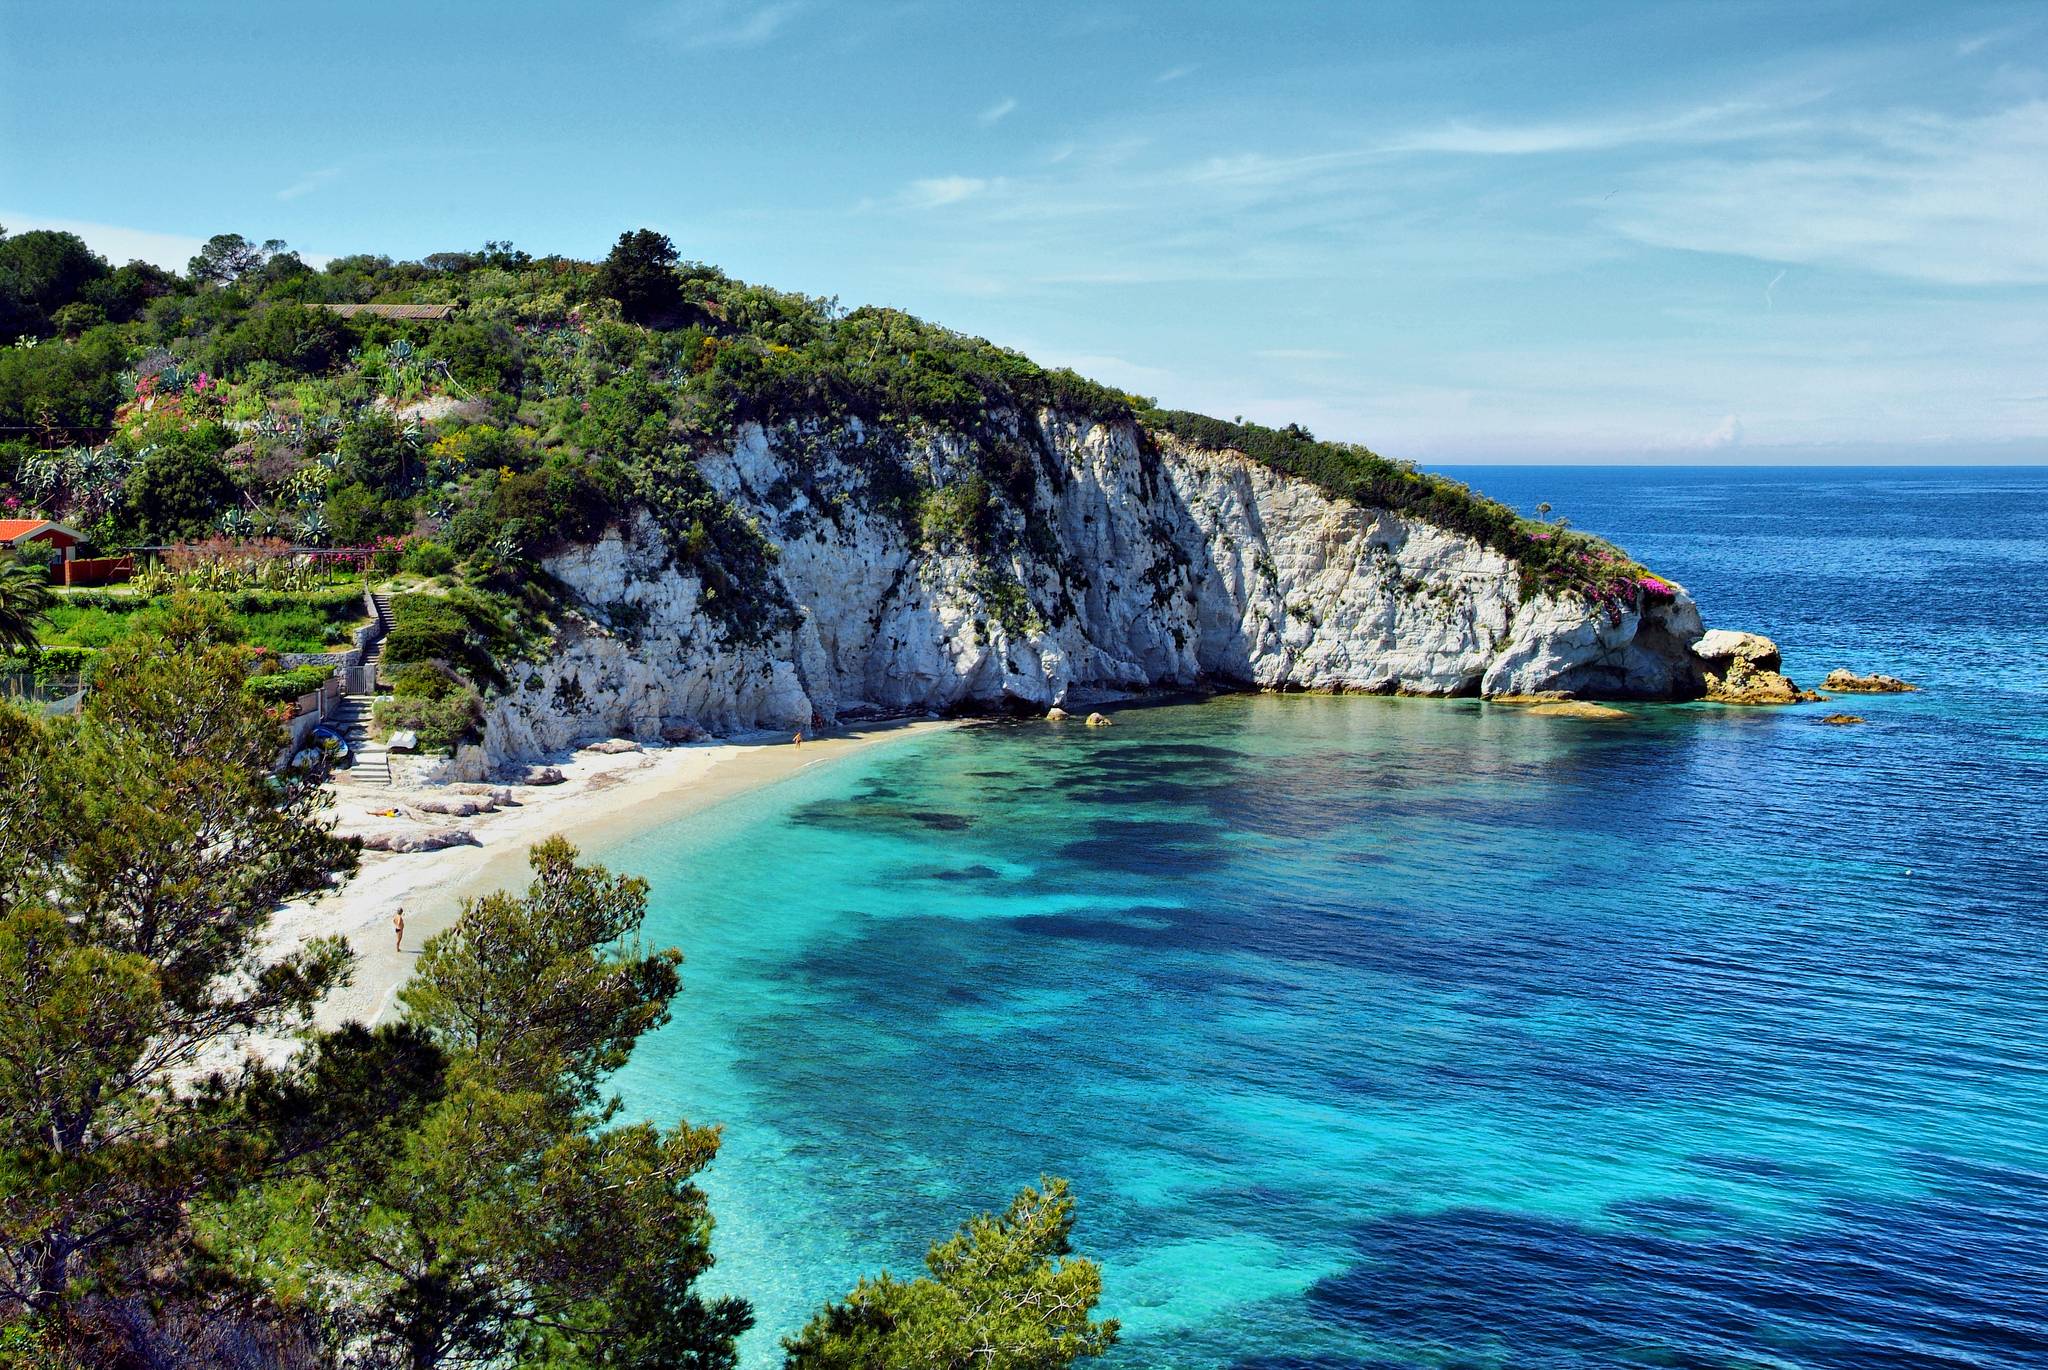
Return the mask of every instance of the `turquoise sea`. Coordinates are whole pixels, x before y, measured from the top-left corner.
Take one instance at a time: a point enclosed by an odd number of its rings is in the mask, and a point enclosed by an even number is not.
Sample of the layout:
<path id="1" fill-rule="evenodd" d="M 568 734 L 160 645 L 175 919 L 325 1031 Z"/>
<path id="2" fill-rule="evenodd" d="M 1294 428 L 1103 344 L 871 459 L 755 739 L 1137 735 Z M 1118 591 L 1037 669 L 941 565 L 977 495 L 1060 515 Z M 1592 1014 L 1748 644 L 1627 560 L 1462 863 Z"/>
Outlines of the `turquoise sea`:
<path id="1" fill-rule="evenodd" d="M 1463 469 L 1458 476 L 1525 509 L 1542 499 L 1692 589 L 1711 623 L 1771 634 L 1804 684 L 1838 664 L 1922 681 L 1921 695 L 1844 700 L 1867 727 L 1825 728 L 1819 707 L 1770 712 L 1644 706 L 1619 725 L 1541 718 L 1469 702 L 1247 696 L 1118 709 L 1113 730 L 994 723 L 890 742 L 600 855 L 654 881 L 650 933 L 689 955 L 675 1021 L 644 1045 L 620 1081 L 634 1113 L 724 1124 L 725 1148 L 705 1181 L 718 1217 L 716 1285 L 756 1301 L 748 1365 L 776 1365 L 775 1338 L 879 1266 L 915 1274 L 926 1243 L 1045 1171 L 1070 1177 L 1082 1205 L 1077 1247 L 1106 1264 L 1105 1312 L 1124 1320 L 1116 1367 L 1998 1367 L 2048 1364 L 2048 607 L 2048 470 Z"/>

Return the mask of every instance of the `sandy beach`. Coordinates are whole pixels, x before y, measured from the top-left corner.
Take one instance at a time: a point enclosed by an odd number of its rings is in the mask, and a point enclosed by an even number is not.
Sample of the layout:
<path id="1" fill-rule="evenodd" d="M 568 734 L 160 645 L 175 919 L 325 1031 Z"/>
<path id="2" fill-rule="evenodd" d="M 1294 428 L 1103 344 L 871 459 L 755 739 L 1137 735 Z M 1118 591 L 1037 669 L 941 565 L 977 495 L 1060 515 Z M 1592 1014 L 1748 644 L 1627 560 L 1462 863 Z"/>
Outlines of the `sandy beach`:
<path id="1" fill-rule="evenodd" d="M 285 948 L 309 937 L 339 934 L 358 953 L 352 982 L 324 1003 L 318 1020 L 325 1028 L 349 1021 L 374 1022 L 389 1012 L 426 939 L 452 923 L 465 899 L 527 882 L 526 852 L 534 842 L 560 832 L 585 851 L 654 828 L 863 749 L 951 724 L 933 720 L 909 720 L 862 726 L 795 745 L 785 736 L 667 746 L 614 754 L 585 750 L 556 763 L 564 783 L 546 786 L 508 786 L 516 802 L 471 817 L 378 815 L 429 797 L 464 798 L 458 789 L 332 786 L 337 832 L 359 835 L 402 829 L 461 828 L 478 843 L 405 854 L 365 850 L 357 875 L 329 894 L 283 906 L 272 922 L 272 943 Z M 406 918 L 404 946 L 395 950 L 392 917 L 402 907 Z"/>

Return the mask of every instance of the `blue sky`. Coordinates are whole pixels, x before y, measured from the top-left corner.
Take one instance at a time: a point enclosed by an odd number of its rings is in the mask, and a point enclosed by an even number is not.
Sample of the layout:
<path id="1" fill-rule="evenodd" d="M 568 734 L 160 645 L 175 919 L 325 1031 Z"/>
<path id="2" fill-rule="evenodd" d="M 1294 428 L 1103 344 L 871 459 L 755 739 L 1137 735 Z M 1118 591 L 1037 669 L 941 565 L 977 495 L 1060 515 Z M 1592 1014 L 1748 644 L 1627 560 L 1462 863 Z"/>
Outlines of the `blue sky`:
<path id="1" fill-rule="evenodd" d="M 0 225 L 73 227 L 109 254 L 180 262 L 213 231 L 284 238 L 311 257 L 368 249 L 405 257 L 507 237 L 532 251 L 600 255 L 623 227 L 658 226 L 689 256 L 768 284 L 907 309 L 1181 406 L 1309 427 L 1420 460 L 2048 460 L 2048 6 L 2036 4 L 1061 4 L 672 0 L 624 5 L 0 3 Z"/>

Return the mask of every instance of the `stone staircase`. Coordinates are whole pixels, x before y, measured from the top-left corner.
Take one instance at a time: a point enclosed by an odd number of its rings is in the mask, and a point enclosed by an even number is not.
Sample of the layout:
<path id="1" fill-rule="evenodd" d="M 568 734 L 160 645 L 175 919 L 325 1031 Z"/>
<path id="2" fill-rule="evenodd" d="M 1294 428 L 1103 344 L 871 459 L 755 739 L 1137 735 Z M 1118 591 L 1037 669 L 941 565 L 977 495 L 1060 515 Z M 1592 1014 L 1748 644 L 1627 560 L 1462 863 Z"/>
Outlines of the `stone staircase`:
<path id="1" fill-rule="evenodd" d="M 354 783 L 388 787 L 392 782 L 387 748 L 372 738 L 373 710 L 384 639 L 392 624 L 390 596 L 375 593 L 371 597 L 376 612 L 378 632 L 375 638 L 364 646 L 359 678 L 368 691 L 345 695 L 332 721 L 335 727 L 346 738 L 352 754 L 350 776 Z"/>

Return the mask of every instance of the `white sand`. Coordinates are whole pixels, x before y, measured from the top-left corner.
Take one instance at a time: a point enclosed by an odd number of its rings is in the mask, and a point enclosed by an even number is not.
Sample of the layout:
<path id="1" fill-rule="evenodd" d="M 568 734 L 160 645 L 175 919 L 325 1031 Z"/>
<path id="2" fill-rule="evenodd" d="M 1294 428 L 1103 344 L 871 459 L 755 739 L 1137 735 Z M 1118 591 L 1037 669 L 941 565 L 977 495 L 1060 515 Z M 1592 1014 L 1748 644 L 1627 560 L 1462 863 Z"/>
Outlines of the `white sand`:
<path id="1" fill-rule="evenodd" d="M 348 1021 L 375 1022 L 389 1011 L 426 938 L 454 922 L 463 900 L 498 889 L 522 887 L 528 878 L 526 852 L 533 843 L 558 832 L 584 849 L 630 836 L 878 743 L 947 725 L 929 720 L 876 725 L 795 745 L 788 739 L 690 744 L 615 755 L 581 752 L 558 764 L 566 783 L 543 787 L 511 786 L 518 805 L 462 819 L 428 814 L 420 820 L 373 817 L 371 811 L 430 796 L 458 797 L 458 791 L 436 787 L 414 790 L 335 785 L 337 831 L 354 834 L 399 828 L 457 827 L 470 831 L 481 845 L 412 853 L 363 852 L 359 873 L 332 893 L 282 907 L 270 927 L 273 946 L 289 947 L 308 937 L 340 934 L 358 954 L 352 981 L 323 1004 L 318 1021 L 327 1028 Z M 404 947 L 394 950 L 393 912 L 404 908 Z"/>

